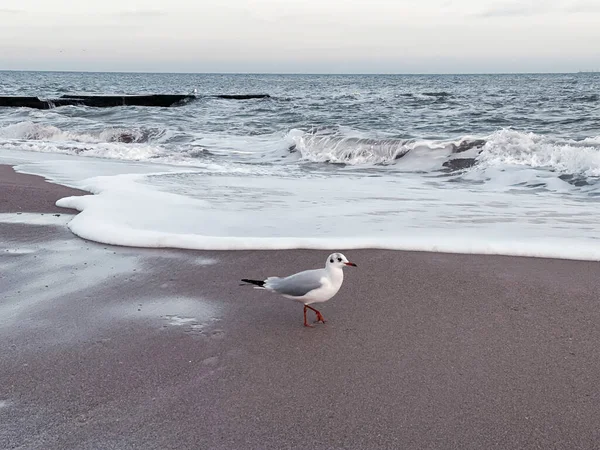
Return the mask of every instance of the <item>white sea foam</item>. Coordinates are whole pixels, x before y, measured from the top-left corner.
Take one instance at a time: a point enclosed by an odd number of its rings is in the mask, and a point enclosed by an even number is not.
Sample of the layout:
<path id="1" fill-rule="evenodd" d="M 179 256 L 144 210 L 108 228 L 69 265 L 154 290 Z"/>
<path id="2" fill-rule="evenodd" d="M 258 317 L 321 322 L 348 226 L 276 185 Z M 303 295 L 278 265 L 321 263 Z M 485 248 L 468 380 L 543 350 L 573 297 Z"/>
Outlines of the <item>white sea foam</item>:
<path id="1" fill-rule="evenodd" d="M 476 254 L 505 255 L 600 261 L 600 246 L 594 241 L 583 241 L 565 237 L 537 238 L 532 234 L 528 236 L 515 237 L 506 232 L 505 236 L 500 236 L 492 230 L 484 230 L 478 235 L 446 229 L 413 232 L 404 236 L 358 237 L 265 237 L 211 236 L 184 233 L 180 234 L 147 230 L 134 229 L 123 226 L 118 227 L 99 222 L 95 216 L 79 216 L 68 225 L 73 232 L 83 238 L 114 245 L 162 248 L 177 248 L 203 250 L 237 250 L 334 249 L 361 249 L 366 248 Z M 75 206 L 72 202 L 66 199 L 62 205 Z"/>
<path id="2" fill-rule="evenodd" d="M 568 197 L 521 195 L 517 204 L 513 193 L 475 192 L 469 189 L 423 189 L 418 178 L 388 179 L 376 184 L 367 178 L 268 179 L 247 177 L 223 177 L 217 182 L 198 173 L 156 175 L 150 180 L 144 175 L 124 175 L 88 179 L 83 186 L 98 195 L 63 198 L 56 205 L 83 211 L 67 225 L 75 234 L 83 238 L 109 244 L 142 247 L 168 247 L 204 250 L 378 248 L 463 253 L 496 254 L 592 260 L 600 260 L 600 236 L 595 225 L 600 218 L 600 213 Z M 159 189 L 162 177 L 177 177 L 180 184 L 192 183 L 196 191 L 181 195 Z M 395 190 L 383 193 L 381 188 L 393 182 Z M 556 207 L 557 202 L 562 204 L 559 212 Z"/>
<path id="3" fill-rule="evenodd" d="M 388 136 L 376 137 L 345 127 L 313 132 L 294 129 L 286 133 L 274 133 L 256 136 L 235 136 L 225 133 L 196 134 L 193 141 L 184 147 L 164 145 L 174 134 L 173 130 L 126 128 L 115 127 L 97 130 L 65 131 L 57 126 L 28 121 L 0 127 L 0 147 L 12 150 L 67 154 L 128 161 L 145 161 L 175 165 L 200 166 L 208 162 L 200 159 L 197 155 L 214 154 L 224 156 L 235 155 L 237 159 L 293 165 L 297 160 L 324 163 L 341 163 L 356 167 L 377 165 L 380 169 L 411 172 L 432 172 L 445 170 L 445 164 L 452 159 L 475 158 L 474 166 L 463 171 L 467 180 L 497 183 L 494 177 L 499 170 L 529 168 L 539 170 L 538 174 L 531 171 L 532 182 L 545 171 L 549 173 L 587 177 L 600 177 L 600 136 L 587 138 L 579 141 L 539 135 L 512 130 L 500 130 L 485 136 L 462 136 L 449 140 L 411 140 Z M 482 140 L 485 144 L 472 146 L 468 151 L 456 153 L 458 145 Z M 258 171 L 260 167 L 245 168 L 229 164 L 228 170 Z M 217 166 L 227 163 L 210 161 Z M 204 153 L 209 148 L 211 153 Z"/>
<path id="4" fill-rule="evenodd" d="M 27 121 L 0 127 L 0 148 L 7 150 L 12 150 L 87 156 L 91 157 L 133 161 L 144 161 L 169 157 L 169 152 L 160 145 L 165 136 L 170 134 L 163 130 L 151 130 L 112 128 L 84 131 L 64 131 L 56 126 L 35 122 Z"/>
<path id="5" fill-rule="evenodd" d="M 159 148 L 144 144 L 134 145 L 130 144 L 126 146 L 123 144 L 99 143 L 92 145 L 87 144 L 83 147 L 79 144 L 71 142 L 62 142 L 58 144 L 53 142 L 42 141 L 12 142 L 0 142 L 0 147 L 7 150 L 12 150 L 37 152 L 54 154 L 79 155 L 90 157 L 94 157 L 125 160 L 132 161 L 145 161 L 157 158 L 164 154 L 163 150 Z"/>
<path id="6" fill-rule="evenodd" d="M 487 167 L 497 167 L 516 166 L 543 169 L 560 173 L 581 175 L 595 177 L 600 176 L 600 142 L 590 139 L 578 143 L 571 141 L 559 141 L 530 133 L 524 133 L 508 130 L 503 130 L 493 134 L 487 142 L 478 158 L 478 162 L 483 164 Z"/>
<path id="7" fill-rule="evenodd" d="M 338 133 L 331 134 L 307 133 L 293 129 L 286 138 L 300 153 L 302 158 L 308 161 L 342 163 L 352 165 L 379 164 L 394 164 L 400 169 L 412 171 L 429 171 L 440 170 L 449 158 L 476 158 L 481 170 L 491 167 L 522 166 L 568 174 L 577 174 L 587 176 L 600 176 L 600 137 L 588 138 L 581 141 L 565 140 L 511 130 L 501 130 L 486 136 L 463 136 L 455 140 L 435 141 L 416 141 L 393 138 L 374 139 L 354 134 L 342 135 Z M 454 154 L 454 149 L 462 142 L 471 142 L 482 139 L 486 144 L 475 146 L 465 152 Z"/>
<path id="8" fill-rule="evenodd" d="M 27 213 L 0 213 L 0 223 L 13 224 L 34 225 L 57 226 L 67 224 L 72 219 L 73 215 L 68 213 L 55 214 Z"/>
<path id="9" fill-rule="evenodd" d="M 496 134 L 482 147 L 458 155 L 478 159 L 478 165 L 457 175 L 427 176 L 431 167 L 440 166 L 452 151 L 447 142 L 435 148 L 416 142 L 411 151 L 398 161 L 411 168 L 400 175 L 378 171 L 371 176 L 351 170 L 292 172 L 282 169 L 291 165 L 260 165 L 226 162 L 201 164 L 192 168 L 62 156 L 38 155 L 29 163 L 18 166 L 18 170 L 45 175 L 60 182 L 97 194 L 60 199 L 57 205 L 82 211 L 67 224 L 76 235 L 98 242 L 126 246 L 226 250 L 244 249 L 337 248 L 375 248 L 567 258 L 572 259 L 600 260 L 600 215 L 593 187 L 577 188 L 557 176 L 558 168 L 572 150 L 535 136 L 527 138 L 519 133 L 504 131 Z M 585 155 L 566 169 L 592 174 L 596 156 L 593 142 L 575 144 Z M 547 157 L 538 165 L 522 162 L 533 156 L 522 148 L 536 146 L 564 157 Z M 458 176 L 466 183 L 447 181 Z M 555 170 L 543 169 L 546 164 L 554 164 Z"/>
<path id="10" fill-rule="evenodd" d="M 163 129 L 148 129 L 115 127 L 96 130 L 71 131 L 65 131 L 58 127 L 44 122 L 23 121 L 0 127 L 0 139 L 26 140 L 60 142 L 69 142 L 88 143 L 92 144 L 99 143 L 124 142 L 126 143 L 155 142 L 163 142 L 173 135 L 173 132 Z M 43 117 L 47 120 L 49 117 Z"/>

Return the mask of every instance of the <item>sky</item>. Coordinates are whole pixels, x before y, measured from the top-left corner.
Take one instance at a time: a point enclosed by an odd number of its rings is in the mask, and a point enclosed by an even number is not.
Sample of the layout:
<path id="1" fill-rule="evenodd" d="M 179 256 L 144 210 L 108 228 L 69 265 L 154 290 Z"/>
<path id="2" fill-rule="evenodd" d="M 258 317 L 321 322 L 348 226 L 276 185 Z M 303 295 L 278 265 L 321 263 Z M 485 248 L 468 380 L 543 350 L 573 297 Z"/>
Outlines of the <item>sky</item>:
<path id="1" fill-rule="evenodd" d="M 188 0 L 91 0 L 76 2 L 72 0 L 1 0 L 0 5 L 0 70 L 43 70 L 230 73 L 476 73 L 569 72 L 581 70 L 600 70 L 600 0 Z"/>

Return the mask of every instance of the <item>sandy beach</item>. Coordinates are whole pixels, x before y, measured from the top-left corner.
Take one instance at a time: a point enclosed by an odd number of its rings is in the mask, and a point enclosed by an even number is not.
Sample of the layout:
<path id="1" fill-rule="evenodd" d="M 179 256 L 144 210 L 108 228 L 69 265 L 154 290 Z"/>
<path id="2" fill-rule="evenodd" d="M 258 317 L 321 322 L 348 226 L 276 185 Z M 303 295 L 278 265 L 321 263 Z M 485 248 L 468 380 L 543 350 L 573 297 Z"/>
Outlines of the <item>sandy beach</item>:
<path id="1" fill-rule="evenodd" d="M 72 212 L 53 205 L 60 197 L 86 194 L 0 166 L 0 427 L 0 448 L 24 450 L 181 449 L 595 449 L 600 445 L 600 346 L 599 265 L 592 262 L 544 259 L 371 250 L 344 252 L 359 268 L 348 268 L 340 294 L 320 308 L 328 322 L 309 329 L 302 326 L 302 305 L 240 284 L 239 279 L 282 275 L 323 265 L 328 251 L 248 251 L 210 252 L 114 247 L 87 242 L 72 235 L 65 225 Z M 30 213 L 44 214 L 45 222 L 36 225 L 24 224 Z"/>

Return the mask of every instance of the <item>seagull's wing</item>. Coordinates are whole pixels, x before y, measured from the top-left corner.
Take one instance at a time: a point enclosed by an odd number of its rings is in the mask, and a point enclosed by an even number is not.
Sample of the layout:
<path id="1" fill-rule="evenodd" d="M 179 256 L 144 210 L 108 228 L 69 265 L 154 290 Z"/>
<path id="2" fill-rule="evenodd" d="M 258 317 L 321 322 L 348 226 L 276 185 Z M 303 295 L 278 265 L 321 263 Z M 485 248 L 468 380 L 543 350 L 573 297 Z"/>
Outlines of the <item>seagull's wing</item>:
<path id="1" fill-rule="evenodd" d="M 302 272 L 283 278 L 279 278 L 273 277 L 266 280 L 265 285 L 266 288 L 281 294 L 296 297 L 301 297 L 316 289 L 323 287 L 323 278 L 326 277 L 326 271 L 323 269 L 315 269 Z"/>

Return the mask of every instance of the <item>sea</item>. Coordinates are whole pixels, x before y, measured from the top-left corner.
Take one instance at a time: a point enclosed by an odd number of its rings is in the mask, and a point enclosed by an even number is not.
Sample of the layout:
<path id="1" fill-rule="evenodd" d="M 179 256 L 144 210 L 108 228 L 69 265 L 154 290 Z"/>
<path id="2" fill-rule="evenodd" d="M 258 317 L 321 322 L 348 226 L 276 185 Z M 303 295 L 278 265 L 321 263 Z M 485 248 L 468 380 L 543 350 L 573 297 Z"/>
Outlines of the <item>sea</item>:
<path id="1" fill-rule="evenodd" d="M 67 94 L 195 94 L 196 98 L 175 107 L 163 108 L 126 106 L 109 108 L 66 106 L 45 110 L 0 107 L 0 162 L 15 164 L 20 172 L 39 174 L 59 183 L 87 190 L 95 195 L 60 199 L 56 204 L 81 211 L 66 223 L 74 234 L 101 243 L 128 246 L 221 250 L 306 248 L 322 250 L 372 248 L 600 260 L 600 73 L 465 75 L 313 75 L 0 72 L 0 95 L 27 95 L 52 98 Z M 217 98 L 221 94 L 269 94 L 265 98 L 242 100 Z"/>

